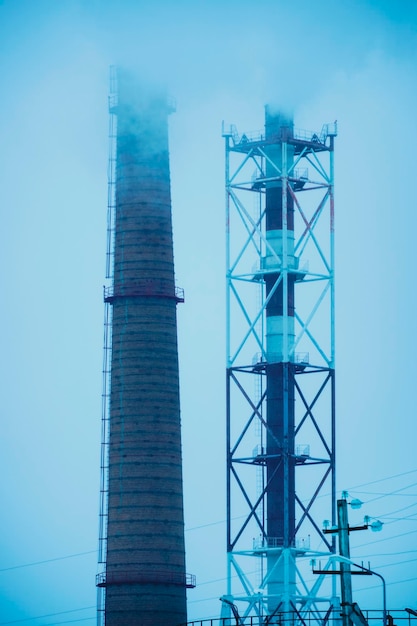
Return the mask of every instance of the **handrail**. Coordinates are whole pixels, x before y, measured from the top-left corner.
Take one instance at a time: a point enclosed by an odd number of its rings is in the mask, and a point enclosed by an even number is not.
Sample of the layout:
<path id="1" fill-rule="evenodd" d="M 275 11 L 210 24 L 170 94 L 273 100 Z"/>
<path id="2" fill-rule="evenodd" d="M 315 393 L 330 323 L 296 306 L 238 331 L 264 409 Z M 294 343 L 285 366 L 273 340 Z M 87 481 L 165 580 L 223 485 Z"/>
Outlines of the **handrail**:
<path id="1" fill-rule="evenodd" d="M 317 132 L 303 129 L 293 129 L 290 139 L 319 144 L 324 146 L 326 143 L 327 137 L 337 135 L 337 122 L 329 124 L 324 124 L 321 131 Z M 266 141 L 265 133 L 260 130 L 245 132 L 240 136 L 235 125 L 231 125 L 229 135 L 231 136 L 234 146 L 244 145 L 254 143 L 260 143 Z M 274 140 L 273 135 L 268 139 Z"/>
<path id="2" fill-rule="evenodd" d="M 96 587 L 106 587 L 110 585 L 135 584 L 169 584 L 183 586 L 193 589 L 196 585 L 196 576 L 192 574 L 182 574 L 181 572 L 163 571 L 152 571 L 131 569 L 129 570 L 117 570 L 109 572 L 101 572 L 96 575 Z"/>

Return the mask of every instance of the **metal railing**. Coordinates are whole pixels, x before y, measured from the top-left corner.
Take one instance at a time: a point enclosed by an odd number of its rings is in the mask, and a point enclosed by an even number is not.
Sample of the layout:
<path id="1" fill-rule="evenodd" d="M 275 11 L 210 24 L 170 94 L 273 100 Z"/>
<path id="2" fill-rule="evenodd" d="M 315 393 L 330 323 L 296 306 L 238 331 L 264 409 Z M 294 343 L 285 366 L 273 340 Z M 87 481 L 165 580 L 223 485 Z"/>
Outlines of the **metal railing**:
<path id="1" fill-rule="evenodd" d="M 270 625 L 289 626 L 340 626 L 341 620 L 340 609 L 335 607 L 333 610 L 324 612 L 316 611 L 302 612 L 278 613 L 274 616 L 262 615 L 255 615 L 244 617 L 213 618 L 188 622 L 179 626 L 266 626 Z M 388 612 L 387 619 L 387 626 L 412 626 L 410 619 L 410 615 L 404 610 L 395 609 Z M 382 610 L 373 610 L 362 610 L 366 620 L 370 626 L 381 625 Z"/>
<path id="2" fill-rule="evenodd" d="M 311 143 L 315 143 L 325 145 L 328 136 L 337 136 L 337 122 L 328 124 L 324 124 L 320 132 L 318 132 L 302 129 L 293 129 L 292 136 L 295 140 L 305 141 Z M 235 125 L 231 125 L 229 132 L 223 131 L 224 135 L 230 135 L 232 139 L 234 146 L 242 146 L 251 143 L 260 143 L 265 141 L 265 135 L 263 131 L 259 130 L 246 132 L 241 135 L 240 136 Z"/>
<path id="3" fill-rule="evenodd" d="M 110 302 L 118 297 L 149 297 L 149 296 L 174 299 L 178 302 L 184 302 L 184 289 L 176 286 L 173 294 L 165 290 L 165 286 L 158 285 L 157 281 L 147 281 L 147 285 L 145 278 L 143 286 L 132 285 L 134 286 L 124 285 L 115 291 L 114 285 L 107 286 L 103 286 L 103 298 L 105 302 Z"/>
<path id="4" fill-rule="evenodd" d="M 179 572 L 165 571 L 158 571 L 132 570 L 118 570 L 111 572 L 102 572 L 96 575 L 96 587 L 106 587 L 110 585 L 135 584 L 162 584 L 184 586 L 188 588 L 194 588 L 196 585 L 196 577 L 192 574 L 183 574 Z"/>

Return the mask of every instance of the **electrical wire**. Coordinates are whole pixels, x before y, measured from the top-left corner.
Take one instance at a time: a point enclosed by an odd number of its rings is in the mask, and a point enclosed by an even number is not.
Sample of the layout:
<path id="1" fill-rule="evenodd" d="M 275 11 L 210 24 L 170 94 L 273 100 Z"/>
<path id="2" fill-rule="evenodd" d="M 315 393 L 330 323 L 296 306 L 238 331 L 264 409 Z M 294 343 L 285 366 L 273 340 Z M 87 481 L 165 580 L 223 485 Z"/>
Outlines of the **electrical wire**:
<path id="1" fill-rule="evenodd" d="M 25 568 L 72 558 L 76 558 L 90 554 L 97 553 L 97 549 L 88 551 L 18 565 L 0 569 L 0 573 L 17 569 Z M 5 622 L 0 622 L 0 626 L 5 626 L 27 622 L 36 619 L 42 619 L 84 610 L 95 608 L 95 606 L 80 608 L 68 611 L 64 611 L 40 616 Z M 383 482 L 411 474 L 417 472 L 417 468 L 412 470 L 393 475 L 358 485 L 349 488 L 348 491 L 357 491 L 362 487 Z M 417 485 L 417 481 L 409 485 L 387 493 L 368 494 L 376 496 L 366 502 L 367 503 L 395 495 L 409 496 L 414 494 L 404 494 L 403 492 L 412 487 Z M 202 529 L 213 526 L 226 524 L 226 520 L 223 519 L 187 528 L 185 530 L 189 532 Z M 386 538 L 382 538 L 372 542 L 372 544 L 378 543 L 413 534 L 417 531 L 412 531 Z M 59 622 L 54 621 L 53 625 L 95 620 L 97 617 L 91 617 Z M 416 506 L 416 503 L 379 516 L 386 519 L 388 516 Z M 220 582 L 224 582 L 227 578 L 220 578 L 199 583 L 199 587 Z M 417 559 L 408 560 L 379 566 L 380 567 L 386 567 L 403 564 L 416 561 Z M 191 604 L 218 599 L 217 596 L 195 600 L 190 600 Z M 406 552 L 387 553 L 380 556 L 386 556 L 405 554 L 412 552 L 416 552 L 417 550 L 406 551 Z M 417 580 L 417 577 L 389 583 L 392 585 Z M 400 518 L 386 523 L 393 523 L 397 521 L 402 521 L 407 518 Z M 369 547 L 370 542 L 355 547 Z M 246 516 L 239 516 L 232 519 L 240 519 Z"/>
<path id="2" fill-rule="evenodd" d="M 369 547 L 370 545 L 374 545 L 374 544 L 392 540 L 398 538 L 412 534 L 416 534 L 417 530 L 412 530 L 414 531 L 410 531 L 396 535 L 395 535 L 388 537 L 384 537 L 373 541 L 369 541 L 364 544 L 360 544 L 356 546 L 355 545 L 355 549 L 363 547 Z"/>
<path id="3" fill-rule="evenodd" d="M 8 625 L 21 623 L 31 621 L 35 619 L 42 619 L 71 613 L 83 611 L 85 610 L 96 609 L 96 605 L 92 605 L 94 606 L 82 607 L 83 608 L 69 610 L 58 612 L 28 618 L 24 618 L 5 622 L 0 622 L 0 626 L 4 626 Z M 90 619 L 92 618 L 87 618 Z"/>
<path id="4" fill-rule="evenodd" d="M 35 562 L 28 563 L 9 567 L 0 569 L 0 573 L 17 569 L 35 566 L 42 564 L 73 558 L 90 554 L 97 553 L 97 550 L 92 550 L 90 551 L 82 552 L 48 559 Z M 1 626 L 1 622 L 0 625 Z"/>
<path id="5" fill-rule="evenodd" d="M 415 473 L 417 469 L 393 475 L 380 479 L 352 487 L 347 491 L 357 491 L 358 488 L 387 481 L 392 479 L 401 477 Z M 373 501 L 394 495 L 403 496 L 409 496 L 410 494 L 401 493 L 416 485 L 417 483 L 412 483 L 404 487 L 384 494 L 378 492 L 377 496 L 367 502 Z M 413 534 L 417 531 L 409 531 L 411 532 L 402 533 L 394 536 L 381 538 L 371 543 L 378 543 L 394 539 Z M 386 567 L 415 562 L 417 559 L 409 559 L 404 561 L 382 565 L 377 567 Z M 383 518 L 388 516 L 416 506 L 416 504 L 412 504 L 381 516 Z M 194 600 L 190 600 L 190 604 L 206 602 L 216 599 L 218 597 L 208 597 L 202 599 Z M 403 554 L 408 554 L 412 552 L 417 552 L 417 550 L 412 550 L 408 551 L 392 553 L 387 553 L 379 556 L 391 556 Z M 389 586 L 417 580 L 417 578 L 409 578 L 393 583 L 389 582 Z M 211 525 L 224 523 L 224 521 L 218 521 L 210 524 L 195 527 L 187 530 L 196 530 Z M 216 580 L 199 583 L 199 587 L 217 582 L 221 582 L 226 579 L 216 579 Z M 369 547 L 370 542 L 356 547 Z M 365 588 L 368 589 L 377 588 L 378 584 Z M 403 521 L 404 518 L 399 518 L 399 521 Z"/>
<path id="6" fill-rule="evenodd" d="M 398 474 L 393 475 L 380 479 L 359 485 L 348 488 L 348 491 L 357 491 L 357 488 L 383 482 L 417 472 L 417 468 L 412 470 Z M 184 530 L 188 532 L 201 529 L 212 526 L 224 524 L 227 522 L 223 519 L 187 528 Z M 411 487 L 417 485 L 417 482 L 416 482 L 409 485 L 398 490 L 382 494 L 376 494 L 379 496 L 370 500 L 366 504 L 375 500 L 392 495 L 394 495 Z M 243 519 L 246 515 L 243 515 L 232 518 L 234 520 Z M 411 495 L 410 493 L 405 495 Z"/>
<path id="7" fill-rule="evenodd" d="M 406 490 L 417 485 L 417 481 L 407 486 L 397 489 L 385 494 L 381 495 L 379 495 L 367 501 L 366 504 L 368 504 L 371 502 L 373 502 L 382 498 L 397 495 Z"/>
<path id="8" fill-rule="evenodd" d="M 400 512 L 414 507 L 417 506 L 417 502 L 410 505 L 408 505 L 399 509 L 394 510 L 387 513 L 379 516 L 380 517 L 382 518 L 390 516 Z"/>
<path id="9" fill-rule="evenodd" d="M 362 487 L 365 487 L 369 485 L 375 484 L 396 478 L 411 474 L 417 472 L 417 468 L 415 468 L 415 469 L 404 472 L 379 479 L 365 483 L 362 483 L 358 485 L 351 487 L 350 488 L 351 491 L 356 490 Z"/>
<path id="10" fill-rule="evenodd" d="M 88 551 L 43 560 L 9 567 L 0 569 L 0 573 L 16 569 L 35 566 L 56 561 L 83 556 L 90 554 L 97 553 L 97 549 Z M 356 490 L 360 487 L 382 482 L 417 472 L 417 467 L 416 469 L 387 477 L 352 487 L 347 490 L 352 491 Z M 223 519 L 187 528 L 184 530 L 187 532 L 198 530 L 212 526 L 225 524 L 227 520 Z M 394 495 L 411 487 L 417 485 L 417 483 L 414 483 L 395 491 L 383 494 L 378 494 L 378 497 L 367 502 Z M 385 517 L 417 505 L 417 503 L 380 516 L 378 517 Z M 242 519 L 246 516 L 243 515 L 232 518 L 233 520 Z M 410 494 L 401 494 L 404 495 L 412 495 Z"/>
<path id="11" fill-rule="evenodd" d="M 413 558 L 415 559 L 408 559 L 403 561 L 399 561 L 392 563 L 393 562 L 380 565 L 378 565 L 378 569 L 396 566 L 405 564 L 417 561 L 417 558 Z"/>
<path id="12" fill-rule="evenodd" d="M 405 583 L 415 581 L 417 580 L 417 577 L 407 578 L 409 579 L 396 580 L 395 582 L 391 582 L 387 583 L 387 587 L 392 587 L 392 586 Z M 361 587 L 361 588 L 356 590 L 355 593 L 360 593 L 364 591 L 372 589 L 376 589 L 379 585 L 377 584 L 365 587 Z"/>
<path id="13" fill-rule="evenodd" d="M 395 495 L 395 492 L 391 494 L 387 494 L 387 492 L 379 492 L 361 491 L 355 490 L 355 495 L 357 494 L 375 496 L 380 496 Z M 417 498 L 417 494 L 413 493 L 411 494 L 401 494 L 401 496 Z M 415 485 L 413 484 L 409 486 Z"/>
<path id="14" fill-rule="evenodd" d="M 95 616 L 87 618 L 82 618 L 73 620 L 69 620 L 57 622 L 55 621 L 52 623 L 41 625 L 38 626 L 57 626 L 61 624 L 68 624 L 72 623 L 90 621 L 94 620 L 94 621 L 98 620 L 96 614 Z"/>
<path id="15" fill-rule="evenodd" d="M 383 516 L 383 519 L 388 520 L 383 523 L 387 525 L 397 522 L 412 521 L 417 521 L 417 512 L 406 516 L 398 517 L 393 517 Z"/>

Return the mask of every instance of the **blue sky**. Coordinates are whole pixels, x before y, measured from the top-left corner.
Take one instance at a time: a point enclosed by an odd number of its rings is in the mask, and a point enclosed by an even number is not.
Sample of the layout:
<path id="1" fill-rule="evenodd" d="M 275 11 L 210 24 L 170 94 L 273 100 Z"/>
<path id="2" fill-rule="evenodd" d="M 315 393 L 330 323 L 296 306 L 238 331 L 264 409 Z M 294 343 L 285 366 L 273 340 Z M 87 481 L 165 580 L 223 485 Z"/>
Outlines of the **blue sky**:
<path id="1" fill-rule="evenodd" d="M 351 514 L 353 523 L 365 513 L 385 521 L 383 533 L 352 536 L 352 556 L 368 562 L 387 579 L 390 608 L 417 607 L 415 567 L 417 556 L 417 465 L 415 457 L 415 372 L 417 303 L 414 295 L 415 237 L 417 230 L 414 153 L 417 142 L 416 111 L 417 9 L 413 2 L 307 1 L 176 2 L 3 0 L 0 4 L 0 64 L 2 83 L 0 134 L 2 243 L 0 253 L 2 306 L 0 310 L 2 401 L 0 451 L 2 516 L 0 523 L 0 622 L 45 625 L 81 620 L 94 624 L 98 504 L 103 317 L 102 288 L 105 274 L 108 68 L 111 63 L 126 63 L 147 78 L 165 82 L 178 103 L 170 134 L 176 282 L 185 289 L 186 301 L 178 310 L 188 572 L 195 573 L 200 586 L 189 594 L 189 619 L 219 615 L 218 596 L 225 592 L 224 287 L 224 171 L 221 120 L 248 131 L 262 128 L 264 103 L 293 106 L 296 127 L 315 130 L 337 118 L 339 127 L 336 149 L 336 265 L 338 487 L 366 502 L 361 512 Z M 382 595 L 377 581 L 354 581 L 358 603 L 379 609 Z"/>

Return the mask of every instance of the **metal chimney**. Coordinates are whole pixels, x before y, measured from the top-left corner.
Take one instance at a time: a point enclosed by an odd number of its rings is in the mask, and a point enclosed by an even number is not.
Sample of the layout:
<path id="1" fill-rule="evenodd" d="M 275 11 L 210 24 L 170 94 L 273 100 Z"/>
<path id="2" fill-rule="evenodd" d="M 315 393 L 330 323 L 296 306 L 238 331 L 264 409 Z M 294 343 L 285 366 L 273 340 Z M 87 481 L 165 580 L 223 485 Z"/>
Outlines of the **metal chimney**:
<path id="1" fill-rule="evenodd" d="M 335 592 L 330 584 L 312 583 L 308 559 L 335 553 L 335 542 L 328 540 L 321 528 L 324 510 L 330 511 L 335 522 L 335 387 L 334 356 L 334 139 L 337 133 L 336 124 L 325 124 L 319 133 L 295 130 L 292 115 L 271 106 L 265 106 L 265 131 L 239 134 L 235 126 L 223 127 L 225 142 L 226 224 L 226 332 L 227 544 L 228 572 L 226 593 L 223 597 L 222 617 L 229 619 L 232 604 L 246 618 L 250 616 L 260 623 L 304 623 L 313 618 L 319 620 L 318 603 L 326 603 L 333 612 Z"/>

